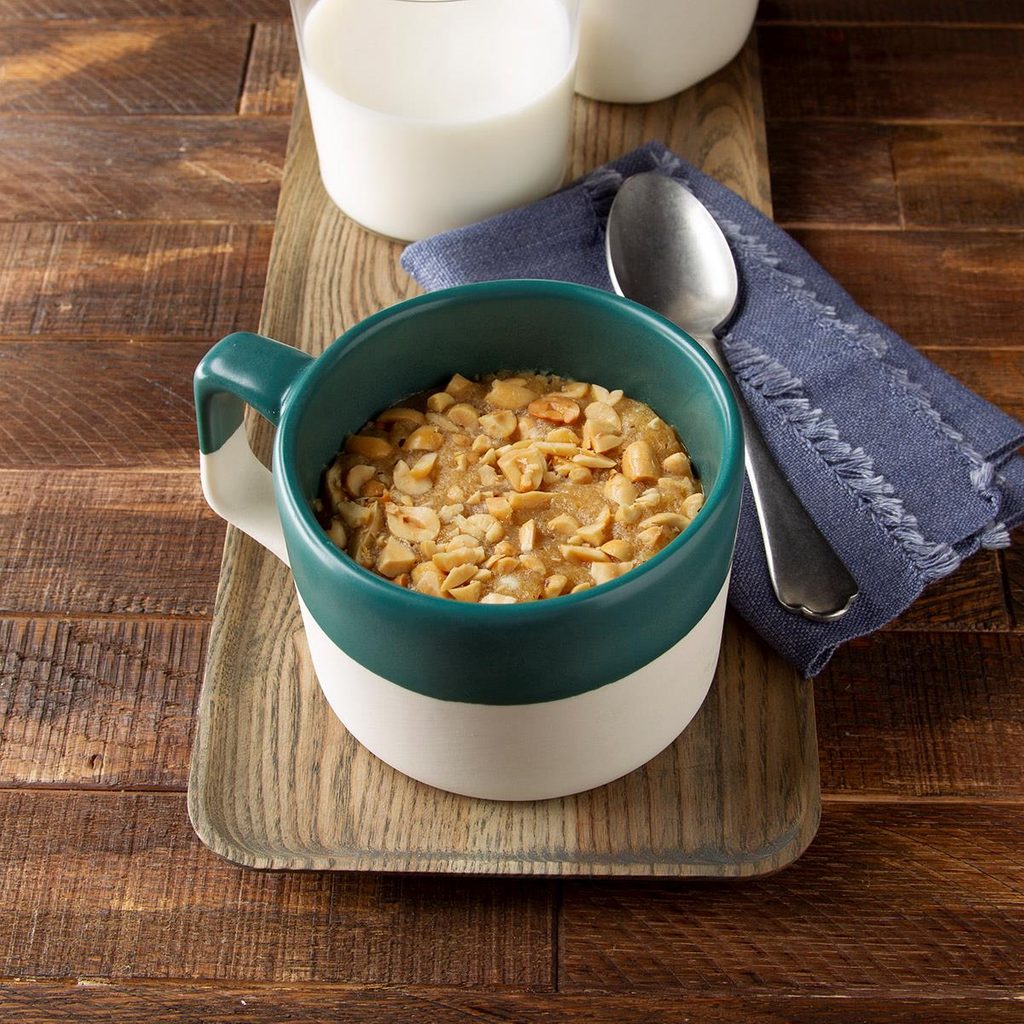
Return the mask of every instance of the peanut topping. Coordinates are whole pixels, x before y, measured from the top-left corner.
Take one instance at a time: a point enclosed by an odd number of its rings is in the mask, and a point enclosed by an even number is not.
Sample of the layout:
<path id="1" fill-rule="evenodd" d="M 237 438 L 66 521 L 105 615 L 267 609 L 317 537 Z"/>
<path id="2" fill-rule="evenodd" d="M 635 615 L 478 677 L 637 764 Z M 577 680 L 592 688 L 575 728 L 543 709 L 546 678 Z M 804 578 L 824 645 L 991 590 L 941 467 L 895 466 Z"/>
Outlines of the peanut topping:
<path id="1" fill-rule="evenodd" d="M 654 458 L 654 454 L 650 444 L 646 441 L 640 440 L 632 443 L 624 450 L 622 458 L 623 472 L 628 479 L 634 482 L 655 481 L 660 475 Z"/>
<path id="2" fill-rule="evenodd" d="M 449 407 L 455 403 L 455 398 L 445 390 L 434 394 L 429 397 L 426 402 L 426 408 L 430 411 L 437 413 L 442 413 Z"/>
<path id="3" fill-rule="evenodd" d="M 434 426 L 430 425 L 425 425 L 418 428 L 406 438 L 403 448 L 407 452 L 420 450 L 425 451 L 436 451 L 440 449 L 444 442 L 443 434 Z"/>
<path id="4" fill-rule="evenodd" d="M 690 461 L 686 454 L 682 452 L 676 452 L 662 460 L 662 467 L 665 473 L 680 476 L 688 477 L 692 476 L 692 469 Z"/>
<path id="5" fill-rule="evenodd" d="M 610 433 L 617 433 L 622 427 L 620 416 L 613 407 L 603 402 L 594 402 L 587 406 L 584 412 L 587 421 L 593 425 L 593 429 L 599 429 L 603 432 Z"/>
<path id="6" fill-rule="evenodd" d="M 478 424 L 479 418 L 475 409 L 471 406 L 465 403 L 459 403 L 448 408 L 446 414 L 451 421 L 457 425 L 467 429 L 474 427 Z"/>
<path id="7" fill-rule="evenodd" d="M 584 545 L 559 545 L 559 551 L 566 560 L 572 562 L 604 562 L 609 560 L 609 556 L 602 550 Z"/>
<path id="8" fill-rule="evenodd" d="M 537 393 L 519 383 L 515 383 L 512 379 L 499 379 L 494 381 L 491 389 L 485 397 L 485 401 L 496 408 L 508 410 L 516 410 L 524 408 L 539 397 Z"/>
<path id="9" fill-rule="evenodd" d="M 352 496 L 357 497 L 362 495 L 364 486 L 374 477 L 375 471 L 373 467 L 363 464 L 357 464 L 350 469 L 345 479 L 345 487 Z"/>
<path id="10" fill-rule="evenodd" d="M 456 373 L 442 390 L 419 394 L 387 408 L 344 442 L 343 450 L 326 470 L 314 509 L 330 540 L 360 564 L 399 585 L 436 598 L 471 603 L 510 604 L 579 593 L 624 575 L 676 538 L 700 512 L 705 497 L 673 429 L 645 405 L 604 386 L 536 374 L 493 375 L 476 382 Z"/>
<path id="11" fill-rule="evenodd" d="M 418 561 L 415 553 L 408 545 L 394 537 L 390 537 L 381 551 L 377 559 L 376 568 L 379 573 L 390 578 L 394 578 L 405 572 L 410 571 Z"/>
<path id="12" fill-rule="evenodd" d="M 620 562 L 616 563 L 595 563 L 590 565 L 590 571 L 595 583 L 600 584 L 619 577 L 629 571 L 635 565 L 631 562 Z"/>
<path id="13" fill-rule="evenodd" d="M 472 389 L 473 385 L 471 381 L 460 374 L 455 373 L 444 390 L 457 400 L 468 394 Z"/>
<path id="14" fill-rule="evenodd" d="M 391 423 L 397 421 L 405 421 L 410 422 L 415 425 L 419 425 L 425 423 L 425 417 L 423 412 L 414 409 L 403 407 L 394 407 L 383 412 L 376 417 L 376 422 L 380 424 Z"/>
<path id="15" fill-rule="evenodd" d="M 434 539 L 440 531 L 440 521 L 436 512 L 429 507 L 417 506 L 400 506 L 389 504 L 386 510 L 388 528 L 395 537 L 415 543 Z"/>
<path id="16" fill-rule="evenodd" d="M 394 466 L 393 475 L 394 485 L 401 491 L 411 496 L 419 496 L 427 493 L 433 486 L 427 474 L 415 475 L 405 461 L 400 460 Z"/>
<path id="17" fill-rule="evenodd" d="M 442 584 L 442 590 L 451 590 L 462 585 L 471 580 L 475 577 L 477 570 L 476 565 L 471 563 L 463 563 L 453 567 L 447 574 Z"/>
<path id="18" fill-rule="evenodd" d="M 529 552 L 533 550 L 536 545 L 538 537 L 538 532 L 535 520 L 530 519 L 519 528 L 519 538 L 520 550 L 523 552 Z"/>
<path id="19" fill-rule="evenodd" d="M 531 402 L 528 407 L 529 413 L 534 417 L 557 423 L 568 424 L 575 422 L 580 417 L 580 409 L 576 402 L 569 398 L 561 395 L 554 394 L 542 397 Z"/>
<path id="20" fill-rule="evenodd" d="M 498 467 L 515 490 L 520 493 L 537 490 L 543 481 L 546 465 L 544 457 L 537 449 L 532 447 L 527 449 L 513 450 L 498 459 Z"/>
<path id="21" fill-rule="evenodd" d="M 497 440 L 509 438 L 517 429 L 518 421 L 513 412 L 506 410 L 496 412 L 479 417 L 479 425 L 488 436 Z"/>
<path id="22" fill-rule="evenodd" d="M 564 591 L 569 581 L 565 575 L 555 574 L 545 579 L 543 592 L 545 597 L 553 597 L 561 595 Z"/>
<path id="23" fill-rule="evenodd" d="M 340 520 L 333 519 L 328 529 L 328 535 L 334 544 L 341 549 L 345 549 L 347 542 L 347 534 L 344 526 Z"/>
<path id="24" fill-rule="evenodd" d="M 386 439 L 363 435 L 352 435 L 346 439 L 345 445 L 346 451 L 374 460 L 383 460 L 393 453 L 393 447 Z"/>
<path id="25" fill-rule="evenodd" d="M 464 602 L 475 603 L 480 601 L 482 592 L 483 584 L 479 581 L 475 580 L 460 587 L 448 590 L 449 595 L 458 601 Z"/>

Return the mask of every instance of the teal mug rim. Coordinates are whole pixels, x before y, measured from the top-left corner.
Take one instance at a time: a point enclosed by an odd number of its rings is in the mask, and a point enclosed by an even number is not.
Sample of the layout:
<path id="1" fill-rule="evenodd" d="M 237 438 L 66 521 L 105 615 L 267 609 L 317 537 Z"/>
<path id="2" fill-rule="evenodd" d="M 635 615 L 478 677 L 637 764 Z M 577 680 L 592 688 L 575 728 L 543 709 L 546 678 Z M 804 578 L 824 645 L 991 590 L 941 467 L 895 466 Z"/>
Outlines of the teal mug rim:
<path id="1" fill-rule="evenodd" d="M 712 510 L 725 501 L 735 475 L 743 472 L 743 434 L 737 403 L 721 369 L 690 334 L 650 309 L 613 293 L 579 284 L 538 279 L 513 279 L 465 284 L 420 295 L 378 311 L 349 328 L 316 357 L 287 391 L 274 441 L 274 476 L 279 501 L 297 527 L 300 539 L 327 555 L 345 578 L 361 586 L 368 586 L 395 609 L 429 607 L 438 614 L 446 607 L 451 618 L 479 617 L 480 621 L 525 622 L 544 615 L 554 601 L 561 608 L 607 598 L 612 592 L 640 585 L 644 576 L 673 557 L 710 526 L 712 515 L 702 516 L 664 549 L 623 576 L 580 593 L 511 605 L 476 604 L 446 601 L 395 585 L 356 563 L 337 548 L 316 519 L 311 506 L 302 495 L 292 454 L 297 440 L 292 435 L 318 381 L 343 353 L 368 340 L 364 336 L 383 321 L 413 313 L 422 307 L 478 297 L 495 298 L 529 296 L 553 296 L 622 310 L 674 341 L 683 354 L 695 360 L 724 414 L 726 430 L 722 468 L 711 494 L 706 496 L 705 509 Z"/>

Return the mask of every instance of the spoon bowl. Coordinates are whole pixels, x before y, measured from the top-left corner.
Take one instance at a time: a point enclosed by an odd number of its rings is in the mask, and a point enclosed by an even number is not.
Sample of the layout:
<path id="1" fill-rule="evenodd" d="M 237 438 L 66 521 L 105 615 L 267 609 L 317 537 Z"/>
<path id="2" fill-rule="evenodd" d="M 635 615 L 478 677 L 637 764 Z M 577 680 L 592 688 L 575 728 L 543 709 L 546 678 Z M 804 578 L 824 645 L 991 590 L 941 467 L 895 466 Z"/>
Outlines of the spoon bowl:
<path id="1" fill-rule="evenodd" d="M 616 291 L 661 313 L 703 342 L 731 318 L 738 298 L 738 278 L 733 254 L 717 223 L 700 201 L 673 179 L 657 174 L 639 174 L 625 180 L 616 197 L 606 236 L 607 263 Z"/>

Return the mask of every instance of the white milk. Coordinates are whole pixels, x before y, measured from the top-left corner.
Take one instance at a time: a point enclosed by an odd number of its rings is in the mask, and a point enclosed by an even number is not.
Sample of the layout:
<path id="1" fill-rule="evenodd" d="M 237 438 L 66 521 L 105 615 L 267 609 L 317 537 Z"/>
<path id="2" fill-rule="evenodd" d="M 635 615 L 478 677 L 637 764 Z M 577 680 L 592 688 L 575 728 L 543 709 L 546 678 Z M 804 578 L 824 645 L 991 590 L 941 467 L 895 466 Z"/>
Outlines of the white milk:
<path id="1" fill-rule="evenodd" d="M 540 197 L 560 185 L 566 167 L 575 63 L 572 0 L 464 0 L 457 2 L 378 0 L 317 0 L 301 26 L 303 69 L 323 183 L 334 202 L 359 223 L 385 235 L 411 240 L 456 227 Z"/>
<path id="2" fill-rule="evenodd" d="M 753 24 L 758 0 L 581 0 L 580 50 L 576 88 L 582 95 L 611 102 L 651 102 L 679 92 L 724 66 L 739 52 Z"/>

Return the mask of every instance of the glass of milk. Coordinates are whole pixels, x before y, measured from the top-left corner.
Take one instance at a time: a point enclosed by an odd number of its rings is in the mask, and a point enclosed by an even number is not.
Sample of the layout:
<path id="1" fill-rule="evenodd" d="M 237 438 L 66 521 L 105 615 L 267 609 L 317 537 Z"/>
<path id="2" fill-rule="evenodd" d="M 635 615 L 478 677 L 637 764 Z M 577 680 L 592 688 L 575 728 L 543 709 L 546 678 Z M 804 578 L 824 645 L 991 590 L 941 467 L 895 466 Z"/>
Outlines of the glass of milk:
<path id="1" fill-rule="evenodd" d="M 410 241 L 472 222 L 546 194 L 561 185 L 567 164 L 577 47 L 578 0 L 291 0 L 322 181 L 334 203 L 361 225 L 388 236 Z"/>

